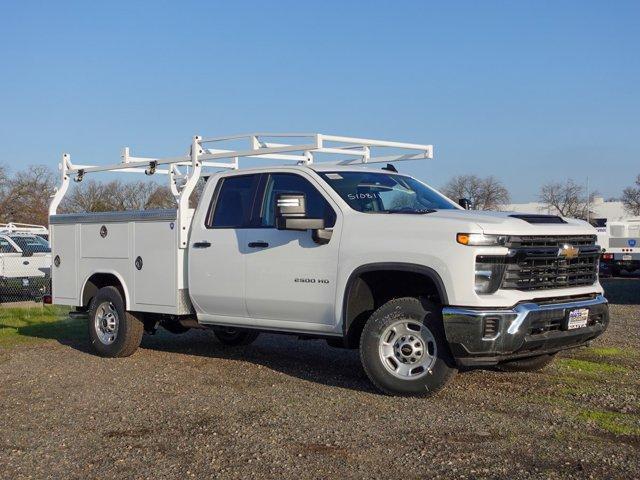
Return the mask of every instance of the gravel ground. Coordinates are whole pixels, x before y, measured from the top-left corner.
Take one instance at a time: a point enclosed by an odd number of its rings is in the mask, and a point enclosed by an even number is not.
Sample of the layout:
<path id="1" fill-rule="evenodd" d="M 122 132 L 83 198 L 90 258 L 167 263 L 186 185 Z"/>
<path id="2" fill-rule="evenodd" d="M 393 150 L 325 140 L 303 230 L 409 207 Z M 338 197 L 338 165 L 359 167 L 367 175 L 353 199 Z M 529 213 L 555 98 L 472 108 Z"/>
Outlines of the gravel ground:
<path id="1" fill-rule="evenodd" d="M 240 349 L 220 346 L 207 331 L 194 331 L 178 337 L 165 332 L 144 338 L 142 348 L 129 359 L 103 359 L 89 353 L 86 341 L 46 340 L 4 348 L 0 353 L 0 478 L 32 478 L 383 478 L 640 478 L 640 278 L 608 279 L 605 283 L 612 305 L 612 326 L 590 347 L 563 353 L 550 368 L 538 373 L 504 373 L 488 370 L 461 372 L 445 390 L 432 399 L 394 398 L 375 393 L 360 367 L 357 352 L 329 348 L 323 341 L 299 340 L 289 336 L 262 335 L 254 345 Z"/>

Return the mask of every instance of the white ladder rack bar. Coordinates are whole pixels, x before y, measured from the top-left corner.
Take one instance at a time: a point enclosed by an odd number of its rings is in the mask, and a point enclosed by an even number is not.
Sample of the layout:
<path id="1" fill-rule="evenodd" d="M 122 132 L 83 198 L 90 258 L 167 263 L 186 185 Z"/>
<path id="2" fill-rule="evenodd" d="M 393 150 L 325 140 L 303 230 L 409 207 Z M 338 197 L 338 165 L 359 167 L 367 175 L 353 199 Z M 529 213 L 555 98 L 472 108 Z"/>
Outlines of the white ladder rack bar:
<path id="1" fill-rule="evenodd" d="M 374 163 L 382 163 L 433 158 L 433 145 L 426 145 L 312 133 L 252 133 L 248 134 L 202 138 L 198 136 L 193 137 L 188 155 L 159 158 L 131 156 L 128 146 L 123 149 L 121 163 L 106 165 L 77 165 L 72 163 L 70 154 L 64 154 L 59 166 L 61 173 L 61 184 L 54 195 L 49 207 L 49 214 L 54 216 L 68 189 L 71 177 L 80 182 L 87 173 L 108 172 L 158 174 L 168 175 L 170 188 L 178 204 L 178 225 L 180 236 L 180 249 L 187 246 L 188 224 L 195 211 L 189 207 L 188 200 L 195 187 L 204 167 L 219 169 L 239 169 L 239 158 L 248 158 L 260 160 L 276 160 L 303 165 L 319 164 L 334 165 L 348 165 Z M 212 148 L 204 144 L 247 141 L 248 146 L 237 150 L 226 148 Z M 372 156 L 372 149 L 387 148 L 405 151 L 397 154 Z M 337 160 L 316 159 L 313 154 L 344 156 Z M 284 143 L 287 139 L 297 139 L 302 143 Z M 188 167 L 188 171 L 184 174 L 179 167 Z"/>

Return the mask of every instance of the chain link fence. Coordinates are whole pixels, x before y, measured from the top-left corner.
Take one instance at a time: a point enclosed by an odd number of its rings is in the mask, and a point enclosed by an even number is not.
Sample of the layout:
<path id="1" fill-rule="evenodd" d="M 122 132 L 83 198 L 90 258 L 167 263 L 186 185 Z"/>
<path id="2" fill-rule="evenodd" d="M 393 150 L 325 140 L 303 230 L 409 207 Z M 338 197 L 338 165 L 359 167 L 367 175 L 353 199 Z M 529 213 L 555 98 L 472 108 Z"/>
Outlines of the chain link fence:
<path id="1" fill-rule="evenodd" d="M 41 236 L 26 233 L 6 232 L 0 231 L 0 304 L 6 304 L 18 302 L 42 302 L 44 296 L 51 294 L 51 255 L 48 241 Z"/>

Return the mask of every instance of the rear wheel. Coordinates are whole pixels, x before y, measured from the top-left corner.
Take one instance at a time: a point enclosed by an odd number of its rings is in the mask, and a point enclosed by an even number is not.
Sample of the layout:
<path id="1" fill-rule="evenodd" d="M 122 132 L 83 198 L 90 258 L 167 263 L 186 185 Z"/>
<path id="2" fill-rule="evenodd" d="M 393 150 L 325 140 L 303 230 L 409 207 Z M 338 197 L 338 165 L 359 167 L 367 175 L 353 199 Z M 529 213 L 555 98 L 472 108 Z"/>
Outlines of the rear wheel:
<path id="1" fill-rule="evenodd" d="M 248 345 L 255 341 L 259 335 L 259 332 L 252 330 L 230 327 L 212 327 L 214 334 L 219 341 L 224 345 L 235 346 Z"/>
<path id="2" fill-rule="evenodd" d="M 375 386 L 384 393 L 406 395 L 430 396 L 441 390 L 455 374 L 456 369 L 446 342 L 442 325 L 441 310 L 437 305 L 417 298 L 408 297 L 389 301 L 372 314 L 365 326 L 360 339 L 360 355 L 365 372 Z"/>
<path id="3" fill-rule="evenodd" d="M 538 356 L 519 359 L 503 362 L 497 365 L 497 369 L 507 372 L 529 372 L 541 370 L 550 364 L 554 359 L 556 354 L 547 354 Z"/>
<path id="4" fill-rule="evenodd" d="M 89 310 L 89 335 L 92 346 L 99 355 L 106 357 L 125 357 L 133 354 L 140 344 L 144 331 L 144 323 L 137 317 L 131 313 L 126 311 L 124 302 L 118 289 L 112 286 L 108 286 L 100 289 L 92 300 Z"/>

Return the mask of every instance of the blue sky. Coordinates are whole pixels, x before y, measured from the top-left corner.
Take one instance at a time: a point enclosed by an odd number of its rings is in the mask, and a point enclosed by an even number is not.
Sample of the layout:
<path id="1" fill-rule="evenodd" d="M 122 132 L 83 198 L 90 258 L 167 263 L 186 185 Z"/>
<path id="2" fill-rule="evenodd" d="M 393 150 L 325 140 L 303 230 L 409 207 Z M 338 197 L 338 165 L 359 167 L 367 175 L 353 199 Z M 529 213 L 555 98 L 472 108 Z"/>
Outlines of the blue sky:
<path id="1" fill-rule="evenodd" d="M 5 0 L 0 5 L 0 164 L 10 164 L 13 171 L 29 164 L 56 165 L 63 150 L 70 152 L 75 163 L 117 162 L 121 147 L 128 144 L 137 155 L 172 155 L 184 152 L 193 134 L 213 135 L 254 131 L 311 131 L 435 144 L 436 160 L 401 164 L 400 168 L 438 187 L 460 172 L 499 176 L 508 186 L 515 201 L 535 200 L 540 183 L 571 177 L 583 183 L 589 175 L 592 186 L 607 196 L 615 196 L 640 173 L 640 2 L 440 2 L 406 1 L 140 2 L 38 2 Z"/>

